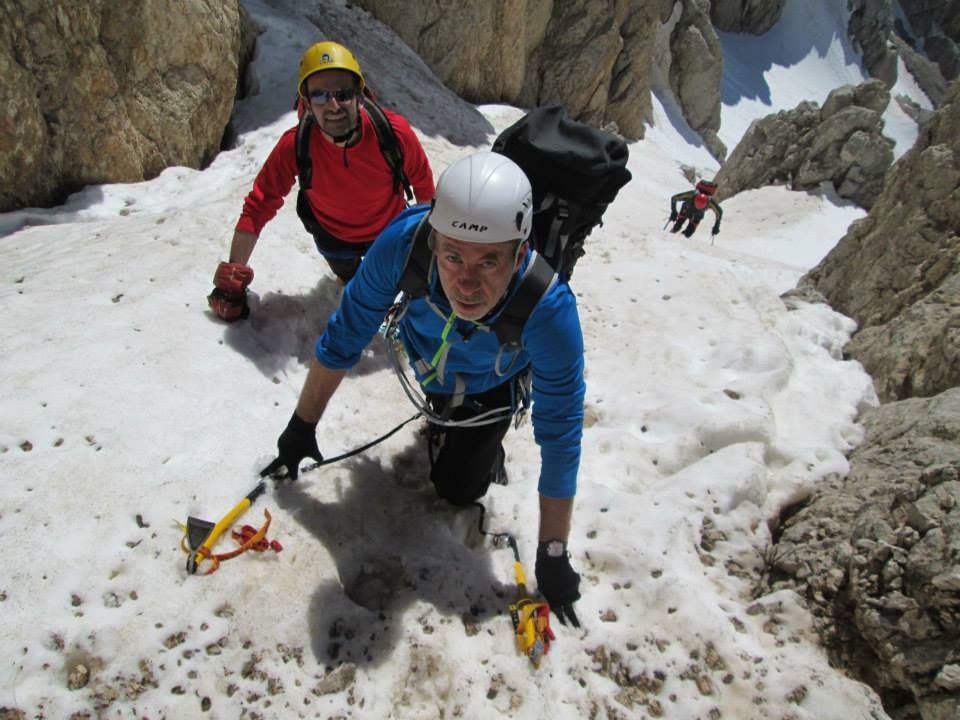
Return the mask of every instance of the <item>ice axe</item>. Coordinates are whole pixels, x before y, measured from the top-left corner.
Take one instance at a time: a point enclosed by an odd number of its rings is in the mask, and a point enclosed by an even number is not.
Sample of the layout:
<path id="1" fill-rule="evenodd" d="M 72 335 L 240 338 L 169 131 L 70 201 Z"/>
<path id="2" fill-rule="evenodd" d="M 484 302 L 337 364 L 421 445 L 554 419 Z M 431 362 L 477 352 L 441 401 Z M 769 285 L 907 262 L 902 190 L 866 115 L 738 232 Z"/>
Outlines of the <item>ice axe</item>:
<path id="1" fill-rule="evenodd" d="M 185 536 L 181 545 L 188 555 L 186 565 L 187 573 L 196 574 L 201 563 L 206 559 L 211 560 L 212 565 L 205 574 L 210 574 L 218 568 L 221 561 L 237 556 L 264 540 L 272 518 L 268 511 L 264 511 L 266 522 L 259 530 L 244 535 L 240 547 L 231 552 L 222 554 L 214 554 L 212 549 L 217 540 L 256 499 L 266 491 L 266 481 L 262 480 L 218 522 L 214 523 L 197 517 L 188 517 Z"/>

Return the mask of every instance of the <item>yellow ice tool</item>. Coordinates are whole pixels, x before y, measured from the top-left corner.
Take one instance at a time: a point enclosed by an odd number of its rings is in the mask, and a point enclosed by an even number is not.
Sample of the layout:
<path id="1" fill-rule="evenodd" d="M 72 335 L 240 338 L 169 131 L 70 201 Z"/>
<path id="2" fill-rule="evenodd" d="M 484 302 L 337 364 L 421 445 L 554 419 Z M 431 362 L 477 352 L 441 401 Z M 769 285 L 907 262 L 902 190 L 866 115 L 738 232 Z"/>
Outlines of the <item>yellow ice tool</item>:
<path id="1" fill-rule="evenodd" d="M 550 626 L 550 608 L 548 603 L 532 600 L 528 595 L 524 570 L 519 558 L 519 552 L 514 538 L 508 535 L 507 540 L 514 554 L 514 567 L 518 590 L 519 601 L 508 606 L 514 626 L 517 649 L 529 658 L 534 667 L 538 668 L 542 659 L 549 651 L 551 642 L 556 638 Z"/>
<path id="2" fill-rule="evenodd" d="M 237 551 L 218 556 L 212 552 L 212 548 L 221 534 L 231 527 L 236 520 L 266 489 L 266 481 L 260 481 L 255 488 L 216 524 L 199 518 L 188 517 L 187 530 L 182 546 L 188 555 L 186 566 L 188 573 L 195 574 L 203 560 L 210 559 L 212 564 L 205 574 L 210 574 L 218 568 L 220 561 L 237 555 L 264 539 L 270 524 L 270 514 L 265 511 L 266 521 L 263 527 L 245 541 Z"/>
<path id="3" fill-rule="evenodd" d="M 529 658 L 534 667 L 538 668 L 543 656 L 549 652 L 550 644 L 556 637 L 550 627 L 550 607 L 548 603 L 534 600 L 529 597 L 524 570 L 520 559 L 518 547 L 515 538 L 509 533 L 504 532 L 498 533 L 488 532 L 484 527 L 485 507 L 477 501 L 473 503 L 480 511 L 478 529 L 482 535 L 491 537 L 495 546 L 500 547 L 507 543 L 513 552 L 515 576 L 518 588 L 518 600 L 509 606 L 515 632 L 515 639 L 518 650 Z"/>

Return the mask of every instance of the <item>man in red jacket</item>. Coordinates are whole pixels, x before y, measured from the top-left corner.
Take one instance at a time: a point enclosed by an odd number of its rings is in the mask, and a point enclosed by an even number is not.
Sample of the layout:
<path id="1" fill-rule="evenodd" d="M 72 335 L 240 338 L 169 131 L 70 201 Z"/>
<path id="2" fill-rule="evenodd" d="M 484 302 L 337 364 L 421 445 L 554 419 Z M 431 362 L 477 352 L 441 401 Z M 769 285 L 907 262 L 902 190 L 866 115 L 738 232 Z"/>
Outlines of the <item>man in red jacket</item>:
<path id="1" fill-rule="evenodd" d="M 289 129 L 281 137 L 258 174 L 247 197 L 231 243 L 229 262 L 220 262 L 214 277 L 215 289 L 207 299 L 212 310 L 227 322 L 248 316 L 246 289 L 254 277 L 248 262 L 263 227 L 274 217 L 299 176 L 301 186 L 297 203 L 298 214 L 336 276 L 345 285 L 355 274 L 363 256 L 386 225 L 407 206 L 403 184 L 411 186 L 418 202 L 429 202 L 434 192 L 433 175 L 424 150 L 408 122 L 398 114 L 364 104 L 364 78 L 357 60 L 347 48 L 330 41 L 315 44 L 304 53 L 299 68 L 298 93 L 302 116 L 300 126 Z M 384 115 L 387 121 L 375 126 L 375 113 Z M 380 146 L 385 141 L 393 150 L 393 159 Z"/>

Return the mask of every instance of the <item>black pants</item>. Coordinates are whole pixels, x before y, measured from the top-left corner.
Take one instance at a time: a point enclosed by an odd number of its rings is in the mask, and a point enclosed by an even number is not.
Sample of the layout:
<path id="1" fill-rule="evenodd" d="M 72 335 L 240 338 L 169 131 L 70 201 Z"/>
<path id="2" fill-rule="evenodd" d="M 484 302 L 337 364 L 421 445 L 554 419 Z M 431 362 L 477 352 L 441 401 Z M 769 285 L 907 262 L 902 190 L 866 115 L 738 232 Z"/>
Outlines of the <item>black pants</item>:
<path id="1" fill-rule="evenodd" d="M 670 232 L 675 233 L 679 231 L 688 219 L 687 228 L 681 233 L 687 237 L 691 237 L 697 228 L 704 215 L 703 211 L 695 208 L 689 201 L 685 201 L 681 207 L 679 215 Z"/>
<path id="2" fill-rule="evenodd" d="M 359 243 L 348 243 L 333 236 L 316 220 L 303 191 L 299 191 L 297 202 L 297 212 L 307 231 L 313 236 L 317 248 L 335 274 L 346 284 L 356 273 L 359 268 L 362 258 L 370 248 L 373 242 Z"/>
<path id="3" fill-rule="evenodd" d="M 431 479 L 439 496 L 454 505 L 467 505 L 484 495 L 505 457 L 501 442 L 509 428 L 512 415 L 495 423 L 469 428 L 431 425 L 431 443 L 439 434 L 442 445 L 436 457 L 432 460 Z M 463 406 L 456 408 L 451 415 L 452 420 L 464 420 L 491 409 L 511 406 L 511 380 L 484 393 L 466 396 Z M 435 412 L 442 413 L 450 397 L 445 395 L 429 394 L 428 398 Z"/>

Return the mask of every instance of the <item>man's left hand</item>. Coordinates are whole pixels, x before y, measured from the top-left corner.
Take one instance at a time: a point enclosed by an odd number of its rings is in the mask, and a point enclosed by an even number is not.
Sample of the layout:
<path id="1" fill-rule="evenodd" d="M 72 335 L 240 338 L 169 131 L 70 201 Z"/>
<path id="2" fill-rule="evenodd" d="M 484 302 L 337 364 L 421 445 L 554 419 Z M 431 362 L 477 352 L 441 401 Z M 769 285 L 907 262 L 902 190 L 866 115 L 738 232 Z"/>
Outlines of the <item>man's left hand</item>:
<path id="1" fill-rule="evenodd" d="M 562 625 L 566 625 L 568 619 L 575 628 L 580 626 L 572 604 L 581 598 L 579 591 L 580 575 L 571 567 L 565 545 L 559 555 L 549 553 L 548 546 L 561 541 L 544 541 L 539 544 L 536 558 L 535 573 L 539 589 Z"/>
<path id="2" fill-rule="evenodd" d="M 720 230 L 720 226 L 719 224 L 715 224 L 712 229 L 712 235 L 716 235 L 719 234 Z"/>

